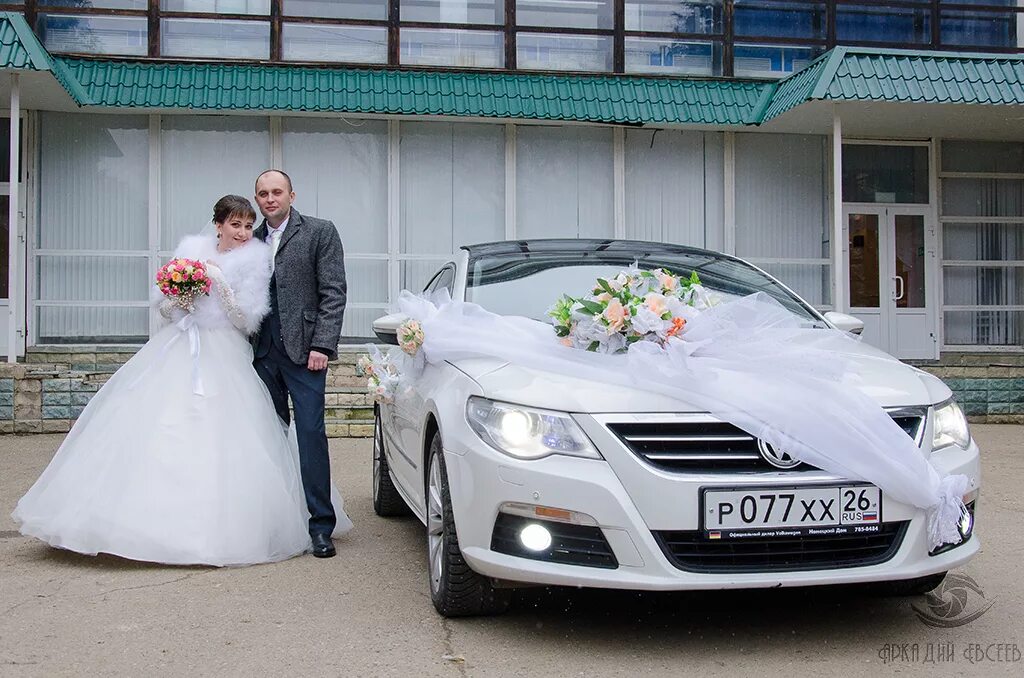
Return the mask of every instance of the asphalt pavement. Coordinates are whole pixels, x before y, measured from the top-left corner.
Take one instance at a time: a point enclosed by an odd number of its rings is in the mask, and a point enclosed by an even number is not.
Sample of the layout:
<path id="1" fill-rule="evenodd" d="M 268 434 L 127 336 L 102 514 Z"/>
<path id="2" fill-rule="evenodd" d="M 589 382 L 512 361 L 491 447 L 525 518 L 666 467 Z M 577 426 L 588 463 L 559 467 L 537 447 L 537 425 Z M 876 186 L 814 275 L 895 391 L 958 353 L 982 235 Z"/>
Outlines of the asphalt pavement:
<path id="1" fill-rule="evenodd" d="M 370 496 L 370 441 L 332 439 L 333 471 L 356 529 L 337 543 L 338 556 L 325 561 L 305 555 L 285 562 L 244 568 L 169 567 L 62 552 L 19 534 L 8 514 L 48 462 L 63 436 L 0 436 L 0 676 L 680 676 L 731 676 L 1024 675 L 1024 576 L 1024 426 L 974 426 L 973 431 L 983 450 L 983 489 L 977 516 L 982 553 L 952 579 L 943 597 L 886 598 L 859 587 L 687 593 L 654 593 L 538 588 L 518 592 L 511 612 L 499 617 L 446 620 L 436 615 L 428 596 L 424 529 L 414 518 L 380 519 L 373 514 Z M 939 627 L 926 624 L 918 613 L 960 625 Z"/>

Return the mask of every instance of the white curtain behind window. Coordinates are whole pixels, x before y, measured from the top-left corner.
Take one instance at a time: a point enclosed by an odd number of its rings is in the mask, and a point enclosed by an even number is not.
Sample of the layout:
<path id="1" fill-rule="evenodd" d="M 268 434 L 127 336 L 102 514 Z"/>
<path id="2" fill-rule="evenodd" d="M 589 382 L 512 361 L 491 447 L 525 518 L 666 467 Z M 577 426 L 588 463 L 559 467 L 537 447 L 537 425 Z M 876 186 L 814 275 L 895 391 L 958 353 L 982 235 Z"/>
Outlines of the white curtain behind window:
<path id="1" fill-rule="evenodd" d="M 401 253 L 406 254 L 438 254 L 446 257 L 463 245 L 504 239 L 504 127 L 497 125 L 408 122 L 401 125 Z"/>
<path id="2" fill-rule="evenodd" d="M 831 305 L 829 262 L 828 168 L 826 138 L 816 136 L 756 134 L 736 134 L 735 174 L 736 254 L 753 261 L 789 286 L 811 304 L 821 307 Z"/>
<path id="3" fill-rule="evenodd" d="M 627 130 L 625 137 L 625 237 L 632 239 L 674 243 L 700 247 L 707 246 L 707 230 L 718 231 L 721 223 L 714 223 L 716 216 L 720 221 L 720 210 L 710 214 L 706 212 L 708 199 L 717 205 L 721 203 L 722 173 L 708 174 L 705 167 L 705 136 L 718 136 L 695 132 L 683 132 L 667 130 Z"/>
<path id="4" fill-rule="evenodd" d="M 567 126 L 554 127 L 525 125 L 517 128 L 516 184 L 517 188 L 516 203 L 517 219 L 516 238 L 564 238 L 612 237 L 614 233 L 613 202 L 613 154 L 612 131 L 607 129 Z"/>
<path id="5" fill-rule="evenodd" d="M 147 336 L 148 332 L 148 122 L 145 116 L 117 116 L 82 114 L 41 113 L 39 215 L 36 245 L 36 334 L 41 342 L 139 341 Z M 115 249 L 119 254 L 104 254 Z"/>
<path id="6" fill-rule="evenodd" d="M 161 250 L 166 253 L 173 250 L 183 236 L 195 233 L 211 220 L 213 205 L 225 194 L 238 194 L 253 202 L 255 177 L 270 164 L 270 144 L 267 118 L 247 118 L 232 116 L 162 116 L 160 138 L 161 160 Z M 257 211 L 257 225 L 261 219 Z"/>
<path id="7" fill-rule="evenodd" d="M 388 308 L 388 124 L 384 121 L 336 119 L 286 118 L 283 122 L 283 143 L 284 169 L 291 176 L 296 194 L 295 208 L 302 213 L 333 221 L 337 227 L 345 250 L 349 297 L 342 333 L 346 337 L 372 337 L 371 322 Z"/>
<path id="8" fill-rule="evenodd" d="M 943 304 L 947 306 L 974 306 L 977 310 L 947 310 L 943 313 L 945 326 L 944 343 L 948 345 L 1019 345 L 1024 339 L 1024 314 L 1019 311 L 985 308 L 996 306 L 1015 306 L 1024 304 L 1024 269 L 1014 266 L 1000 266 L 1001 262 L 1018 262 L 1024 249 L 1024 219 L 1019 223 L 995 223 L 984 221 L 985 217 L 1024 217 L 1024 181 L 1014 178 L 943 178 L 943 215 L 949 217 L 964 217 L 964 223 L 943 223 L 943 289 Z M 958 167 L 954 159 L 963 166 L 973 167 L 986 160 L 995 165 L 994 159 L 979 158 L 952 152 L 949 158 L 944 158 L 944 166 Z M 994 262 L 984 266 L 949 265 L 948 261 L 964 263 L 971 261 Z M 1016 150 L 1019 157 L 1021 144 L 1009 145 L 1007 150 Z M 1011 171 L 1020 167 L 999 168 Z"/>
<path id="9" fill-rule="evenodd" d="M 401 203 L 400 254 L 401 262 L 399 288 L 420 291 L 437 270 L 463 245 L 504 239 L 505 204 L 504 125 L 403 122 L 401 126 L 400 169 Z"/>

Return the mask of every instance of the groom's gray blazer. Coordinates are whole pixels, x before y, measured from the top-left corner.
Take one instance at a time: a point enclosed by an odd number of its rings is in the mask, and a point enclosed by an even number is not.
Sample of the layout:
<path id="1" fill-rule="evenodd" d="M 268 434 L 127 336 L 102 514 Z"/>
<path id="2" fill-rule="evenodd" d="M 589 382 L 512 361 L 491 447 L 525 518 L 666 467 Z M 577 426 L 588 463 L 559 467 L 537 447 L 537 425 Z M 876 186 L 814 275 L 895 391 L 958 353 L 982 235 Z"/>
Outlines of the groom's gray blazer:
<path id="1" fill-rule="evenodd" d="M 287 225 L 275 256 L 275 271 L 271 283 L 272 305 L 279 313 L 283 343 L 288 357 L 297 364 L 306 364 L 311 349 L 335 358 L 346 304 L 347 292 L 342 244 L 335 225 L 330 221 L 302 215 L 292 207 Z M 262 328 L 252 339 L 258 358 L 262 332 L 267 332 L 269 323 L 264 322 Z M 254 237 L 265 240 L 269 230 L 265 220 L 254 232 Z"/>

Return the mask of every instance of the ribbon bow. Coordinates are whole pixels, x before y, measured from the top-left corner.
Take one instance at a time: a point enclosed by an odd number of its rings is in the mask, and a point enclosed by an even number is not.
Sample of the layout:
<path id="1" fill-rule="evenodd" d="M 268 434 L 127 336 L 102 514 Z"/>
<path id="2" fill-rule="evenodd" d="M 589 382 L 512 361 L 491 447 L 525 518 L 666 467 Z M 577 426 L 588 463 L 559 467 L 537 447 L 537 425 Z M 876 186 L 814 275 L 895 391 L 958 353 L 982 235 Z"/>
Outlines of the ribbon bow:
<path id="1" fill-rule="evenodd" d="M 181 336 L 187 335 L 189 343 L 189 349 L 192 362 L 191 374 L 192 390 L 195 395 L 204 396 L 205 392 L 200 373 L 200 352 L 201 346 L 199 330 L 198 326 L 193 315 L 188 313 L 173 325 L 181 332 L 176 334 L 166 343 L 158 356 L 131 384 L 128 388 L 134 388 L 149 372 L 155 364 L 162 363 L 167 353 Z"/>

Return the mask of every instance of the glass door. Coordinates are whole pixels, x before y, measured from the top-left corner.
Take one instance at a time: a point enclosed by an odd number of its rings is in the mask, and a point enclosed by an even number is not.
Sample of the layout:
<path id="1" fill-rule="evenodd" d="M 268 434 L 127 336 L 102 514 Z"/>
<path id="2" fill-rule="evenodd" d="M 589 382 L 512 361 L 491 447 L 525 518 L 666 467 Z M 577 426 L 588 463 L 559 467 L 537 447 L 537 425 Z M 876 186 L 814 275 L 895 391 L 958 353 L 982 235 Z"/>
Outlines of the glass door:
<path id="1" fill-rule="evenodd" d="M 848 308 L 850 313 L 864 322 L 863 341 L 887 351 L 888 341 L 887 331 L 888 317 L 888 307 L 882 304 L 885 259 L 882 255 L 885 237 L 885 209 L 876 207 L 848 209 L 844 216 L 847 232 Z"/>
<path id="2" fill-rule="evenodd" d="M 848 306 L 850 313 L 863 321 L 865 326 L 862 336 L 865 341 L 899 358 L 924 359 L 937 357 L 935 305 L 930 283 L 935 265 L 935 229 L 929 226 L 927 209 L 921 207 L 872 205 L 868 206 L 847 206 L 843 213 L 847 236 Z"/>
<path id="3" fill-rule="evenodd" d="M 892 285 L 890 296 L 892 300 L 890 320 L 889 352 L 898 357 L 923 359 L 938 358 L 937 329 L 929 282 L 932 278 L 932 269 L 936 262 L 935 229 L 928 226 L 927 213 L 919 208 L 907 207 L 892 207 L 887 209 L 892 246 L 887 255 L 890 261 L 889 273 Z"/>

